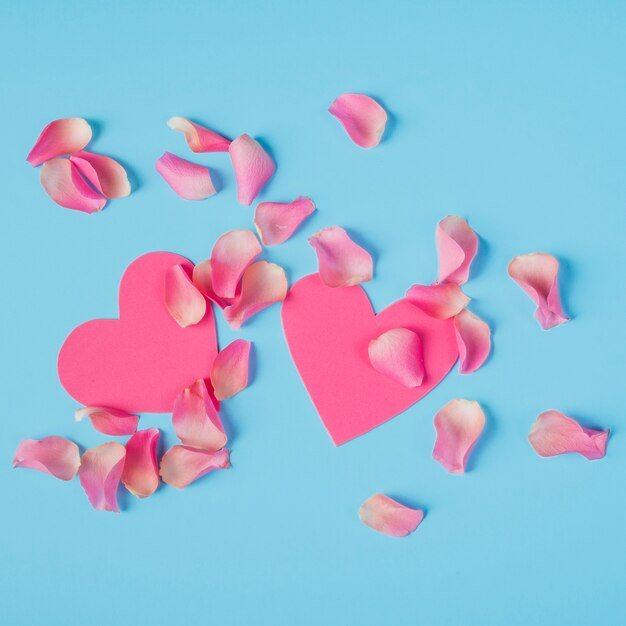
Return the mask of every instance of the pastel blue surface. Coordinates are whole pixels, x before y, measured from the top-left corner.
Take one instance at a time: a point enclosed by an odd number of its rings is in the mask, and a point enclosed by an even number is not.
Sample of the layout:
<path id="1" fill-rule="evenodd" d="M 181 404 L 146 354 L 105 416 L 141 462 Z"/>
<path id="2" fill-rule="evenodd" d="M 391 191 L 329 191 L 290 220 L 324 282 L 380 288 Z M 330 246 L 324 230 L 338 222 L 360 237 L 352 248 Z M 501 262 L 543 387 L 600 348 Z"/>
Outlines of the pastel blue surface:
<path id="1" fill-rule="evenodd" d="M 625 623 L 626 459 L 624 392 L 624 281 L 626 98 L 626 4 L 615 2 L 496 3 L 404 2 L 22 2 L 3 1 L 0 9 L 2 226 L 2 395 L 0 559 L 0 623 L 7 626 L 56 626 L 128 624 L 337 625 L 621 625 Z M 309 194 L 320 209 L 289 242 L 264 254 L 285 266 L 292 281 L 317 269 L 306 236 L 325 225 L 341 224 L 375 254 L 376 276 L 366 289 L 378 310 L 402 295 L 411 283 L 435 278 L 434 225 L 449 212 L 466 216 L 481 238 L 481 254 L 467 288 L 474 310 L 493 325 L 495 353 L 481 372 L 463 378 L 455 371 L 426 398 L 389 423 L 336 450 L 308 399 L 284 344 L 278 307 L 263 312 L 238 335 L 218 319 L 221 345 L 240 335 L 255 342 L 255 378 L 248 390 L 223 405 L 231 436 L 233 467 L 179 491 L 165 486 L 145 502 L 123 496 L 121 515 L 92 511 L 78 481 L 66 484 L 34 471 L 10 469 L 13 450 L 23 438 L 62 434 L 89 448 L 108 439 L 72 419 L 76 404 L 57 382 L 56 357 L 64 338 L 77 324 L 94 317 L 116 317 L 118 281 L 127 264 L 145 252 L 170 249 L 198 262 L 208 256 L 215 238 L 228 229 L 251 227 L 253 210 L 238 204 L 228 155 L 193 155 L 165 122 L 172 115 L 188 116 L 229 135 L 246 132 L 265 141 L 279 168 L 259 199 L 282 201 Z M 91 148 L 121 159 L 131 173 L 134 193 L 92 216 L 59 208 L 50 201 L 24 158 L 46 122 L 66 116 L 85 116 L 97 130 Z M 432 458 L 434 412 L 454 397 L 477 398 L 486 409 L 488 425 L 465 476 L 450 476 Z M 539 249 L 561 258 L 563 300 L 573 322 L 544 333 L 533 318 L 533 304 L 505 274 L 510 257 Z M 575 455 L 542 460 L 525 439 L 538 412 L 556 407 L 592 426 L 611 427 L 607 458 L 593 463 Z M 372 94 L 392 112 L 382 146 L 367 152 L 353 145 L 326 109 L 334 97 L 349 90 Z M 392 540 L 360 525 L 356 511 L 363 500 L 379 491 L 428 510 L 420 530 L 405 540 Z M 165 149 L 216 169 L 222 190 L 204 203 L 178 199 L 154 170 L 154 162 Z M 141 425 L 161 427 L 167 446 L 175 441 L 168 415 L 146 415 Z"/>

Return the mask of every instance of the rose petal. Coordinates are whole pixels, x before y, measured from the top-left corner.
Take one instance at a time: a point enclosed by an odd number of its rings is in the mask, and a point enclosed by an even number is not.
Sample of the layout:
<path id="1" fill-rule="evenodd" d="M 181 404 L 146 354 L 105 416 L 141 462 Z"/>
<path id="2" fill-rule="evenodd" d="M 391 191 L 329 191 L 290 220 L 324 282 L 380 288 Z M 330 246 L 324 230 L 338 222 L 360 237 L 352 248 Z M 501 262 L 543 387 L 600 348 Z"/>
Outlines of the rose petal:
<path id="1" fill-rule="evenodd" d="M 212 289 L 220 298 L 234 298 L 241 278 L 245 270 L 250 264 L 262 251 L 261 245 L 252 231 L 248 230 L 232 230 L 219 237 L 213 248 L 211 257 L 212 279 Z"/>
<path id="2" fill-rule="evenodd" d="M 212 284 L 212 268 L 211 259 L 208 259 L 196 265 L 193 270 L 192 281 L 194 285 L 203 295 L 218 305 L 222 309 L 231 304 L 235 298 L 223 298 L 219 296 L 214 292 Z M 241 292 L 238 285 L 237 293 Z"/>
<path id="3" fill-rule="evenodd" d="M 156 451 L 160 433 L 156 427 L 136 432 L 126 443 L 126 456 L 121 480 L 127 489 L 136 497 L 144 498 L 153 494 L 158 487 L 160 478 Z"/>
<path id="4" fill-rule="evenodd" d="M 169 312 L 179 325 L 184 328 L 198 323 L 204 318 L 206 311 L 206 301 L 204 297 L 193 284 L 184 268 L 180 265 L 174 265 L 167 270 L 165 277 L 165 304 Z"/>
<path id="5" fill-rule="evenodd" d="M 369 343 L 368 350 L 370 362 L 377 371 L 407 387 L 416 387 L 422 384 L 425 372 L 423 358 L 422 343 L 418 334 L 406 328 L 396 328 L 385 332 Z"/>
<path id="6" fill-rule="evenodd" d="M 401 504 L 385 495 L 379 493 L 372 496 L 361 505 L 358 513 L 361 520 L 364 524 L 376 531 L 394 537 L 403 537 L 415 531 L 425 516 L 421 509 L 414 509 Z"/>
<path id="7" fill-rule="evenodd" d="M 263 244 L 267 246 L 280 244 L 289 239 L 304 219 L 315 211 L 315 204 L 307 197 L 299 197 L 291 203 L 278 203 L 268 202 L 260 203 L 255 210 L 254 223 Z"/>
<path id="8" fill-rule="evenodd" d="M 80 454 L 78 446 L 74 443 L 62 437 L 52 436 L 38 440 L 26 439 L 20 443 L 15 453 L 13 461 L 13 467 L 29 468 L 52 475 L 62 480 L 69 481 L 75 477 L 80 465 Z"/>
<path id="9" fill-rule="evenodd" d="M 435 415 L 434 424 L 437 436 L 433 452 L 433 458 L 440 463 L 449 473 L 464 473 L 466 460 L 484 428 L 485 416 L 480 405 L 475 401 L 457 399 L 449 402 Z"/>
<path id="10" fill-rule="evenodd" d="M 106 156 L 85 151 L 80 151 L 70 156 L 71 163 L 77 168 L 81 175 L 85 178 L 106 198 L 118 198 L 128 196 L 131 190 L 126 171 L 118 162 L 111 158 Z"/>
<path id="11" fill-rule="evenodd" d="M 251 343 L 242 339 L 237 339 L 230 344 L 218 353 L 213 363 L 210 376 L 216 398 L 221 401 L 231 397 L 245 389 L 248 383 L 249 354 L 250 354 Z"/>
<path id="12" fill-rule="evenodd" d="M 571 319 L 565 315 L 562 308 L 559 295 L 558 278 L 559 262 L 554 256 L 544 253 L 532 253 L 514 257 L 507 268 L 510 276 L 529 296 L 537 305 L 535 316 L 544 330 L 567 322 Z"/>
<path id="13" fill-rule="evenodd" d="M 55 157 L 73 153 L 81 150 L 88 144 L 92 137 L 92 130 L 87 121 L 81 118 L 64 118 L 53 121 L 45 127 L 28 155 L 26 160 L 34 167 L 39 165 Z"/>
<path id="14" fill-rule="evenodd" d="M 424 285 L 413 285 L 406 293 L 406 298 L 413 304 L 430 316 L 439 319 L 448 319 L 457 315 L 462 311 L 469 302 L 470 298 L 466 296 L 457 284 L 453 283 L 448 283 L 444 284 Z"/>
<path id="15" fill-rule="evenodd" d="M 88 213 L 93 213 L 101 210 L 105 205 L 107 200 L 91 188 L 81 176 L 75 166 L 72 165 L 69 159 L 61 158 L 54 158 L 44 163 L 40 174 L 40 181 L 45 190 L 52 200 L 63 207 Z"/>
<path id="16" fill-rule="evenodd" d="M 286 275 L 282 267 L 266 261 L 258 261 L 249 266 L 243 274 L 241 292 L 232 305 L 227 306 L 224 310 L 224 316 L 232 328 L 239 329 L 246 320 L 268 306 L 284 300 L 287 294 L 288 287 Z"/>
<path id="17" fill-rule="evenodd" d="M 87 450 L 83 455 L 79 472 L 79 479 L 93 507 L 98 510 L 112 511 L 117 512 L 119 508 L 117 501 L 117 491 L 123 470 L 126 452 L 125 448 L 122 444 L 115 442 L 108 442 Z"/>
<path id="18" fill-rule="evenodd" d="M 218 469 L 226 469 L 230 467 L 229 450 L 225 448 L 213 453 L 187 446 L 175 445 L 165 452 L 161 460 L 160 473 L 164 482 L 177 488 L 183 488 L 209 472 Z"/>
<path id="19" fill-rule="evenodd" d="M 605 456 L 607 443 L 610 431 L 595 430 L 581 426 L 577 421 L 555 410 L 549 410 L 540 414 L 532 427 L 528 438 L 532 446 L 541 457 L 548 457 L 568 453 L 578 453 L 590 460 L 600 459 Z"/>
<path id="20" fill-rule="evenodd" d="M 216 152 L 227 152 L 229 148 L 231 141 L 219 134 L 203 126 L 182 117 L 174 116 L 167 121 L 167 125 L 172 129 L 183 133 L 190 149 L 195 153 Z"/>
<path id="21" fill-rule="evenodd" d="M 194 201 L 203 200 L 213 195 L 216 191 L 212 182 L 209 169 L 203 166 L 185 160 L 169 152 L 165 152 L 156 162 L 156 169 L 171 188 L 182 198 Z"/>
<path id="22" fill-rule="evenodd" d="M 464 219 L 458 216 L 450 215 L 439 222 L 436 229 L 436 241 L 439 265 L 438 283 L 455 283 L 459 285 L 464 284 L 468 280 L 471 264 L 478 250 L 478 238 L 475 233 Z"/>
<path id="23" fill-rule="evenodd" d="M 387 114 L 383 107 L 367 95 L 347 93 L 336 98 L 329 108 L 329 112 L 338 119 L 354 143 L 363 148 L 372 148 L 379 144 L 385 129 Z"/>
<path id="24" fill-rule="evenodd" d="M 136 431 L 139 419 L 137 415 L 132 414 L 116 409 L 101 407 L 85 407 L 75 411 L 75 421 L 81 421 L 86 415 L 91 421 L 93 426 L 98 432 L 109 435 L 116 436 L 131 435 Z"/>
<path id="25" fill-rule="evenodd" d="M 246 134 L 242 134 L 230 144 L 229 151 L 235 174 L 238 193 L 238 201 L 243 204 L 249 206 L 262 188 L 275 172 L 275 163 L 259 143 Z"/>
<path id="26" fill-rule="evenodd" d="M 373 261 L 371 255 L 359 245 L 352 241 L 344 229 L 337 226 L 332 226 L 319 231 L 309 238 L 309 242 L 316 252 L 318 257 L 319 275 L 323 282 L 330 287 L 342 287 L 356 285 L 371 280 L 373 275 Z"/>
<path id="27" fill-rule="evenodd" d="M 491 350 L 491 331 L 488 325 L 482 320 L 465 308 L 457 314 L 454 320 L 456 340 L 459 352 L 460 362 L 460 374 L 468 374 L 473 372 L 480 368 L 486 360 Z"/>

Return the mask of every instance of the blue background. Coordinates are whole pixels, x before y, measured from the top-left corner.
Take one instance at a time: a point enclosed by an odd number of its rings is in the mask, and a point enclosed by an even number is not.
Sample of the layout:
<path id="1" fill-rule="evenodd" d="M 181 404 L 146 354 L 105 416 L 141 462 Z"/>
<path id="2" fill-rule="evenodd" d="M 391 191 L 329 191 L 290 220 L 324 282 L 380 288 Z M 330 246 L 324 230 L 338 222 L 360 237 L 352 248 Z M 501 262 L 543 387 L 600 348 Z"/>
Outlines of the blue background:
<path id="1" fill-rule="evenodd" d="M 625 587 L 626 509 L 626 416 L 623 411 L 626 88 L 626 5 L 618 2 L 308 2 L 3 2 L 0 16 L 2 224 L 2 396 L 0 558 L 0 622 L 6 626 L 205 623 L 244 625 L 561 625 L 626 623 Z M 449 212 L 465 215 L 481 237 L 481 253 L 467 288 L 474 310 L 494 326 L 494 353 L 485 368 L 470 377 L 453 372 L 431 395 L 384 426 L 335 450 L 303 389 L 283 341 L 278 306 L 266 311 L 236 335 L 218 315 L 221 345 L 240 335 L 255 343 L 255 374 L 251 387 L 223 406 L 231 434 L 233 470 L 213 474 L 182 491 L 164 487 L 145 502 L 123 497 L 121 515 L 92 511 L 78 482 L 63 483 L 36 472 L 10 469 L 13 451 L 22 438 L 60 434 L 89 447 L 108 439 L 72 419 L 76 405 L 57 382 L 56 357 L 64 338 L 77 324 L 94 317 L 116 317 L 117 284 L 126 265 L 146 251 L 171 250 L 202 261 L 221 232 L 251 226 L 253 209 L 238 205 L 228 155 L 192 155 L 165 122 L 172 114 L 191 117 L 233 137 L 244 131 L 267 142 L 278 171 L 259 199 L 282 201 L 309 194 L 320 209 L 287 244 L 267 250 L 266 257 L 284 264 L 292 281 L 317 269 L 306 236 L 325 225 L 342 224 L 375 254 L 376 276 L 366 289 L 378 310 L 399 297 L 412 282 L 431 282 L 436 272 L 434 225 Z M 121 159 L 131 172 L 134 193 L 92 216 L 59 208 L 47 198 L 25 157 L 46 122 L 66 116 L 85 116 L 97 131 L 90 148 Z M 432 458 L 434 412 L 453 397 L 477 398 L 486 409 L 488 425 L 465 476 L 449 476 Z M 533 304 L 505 274 L 511 256 L 537 250 L 549 251 L 563 260 L 562 293 L 572 323 L 544 333 L 532 317 Z M 538 412 L 557 407 L 590 425 L 612 428 L 607 457 L 594 463 L 577 456 L 541 459 L 525 439 Z M 385 141 L 372 152 L 355 147 L 326 110 L 333 98 L 349 90 L 378 97 L 392 114 Z M 420 530 L 405 540 L 392 540 L 361 525 L 356 514 L 361 502 L 378 490 L 428 510 Z M 216 168 L 223 190 L 205 203 L 178 199 L 155 172 L 154 161 L 166 150 Z M 141 425 L 161 427 L 167 446 L 175 442 L 168 415 L 147 415 Z"/>

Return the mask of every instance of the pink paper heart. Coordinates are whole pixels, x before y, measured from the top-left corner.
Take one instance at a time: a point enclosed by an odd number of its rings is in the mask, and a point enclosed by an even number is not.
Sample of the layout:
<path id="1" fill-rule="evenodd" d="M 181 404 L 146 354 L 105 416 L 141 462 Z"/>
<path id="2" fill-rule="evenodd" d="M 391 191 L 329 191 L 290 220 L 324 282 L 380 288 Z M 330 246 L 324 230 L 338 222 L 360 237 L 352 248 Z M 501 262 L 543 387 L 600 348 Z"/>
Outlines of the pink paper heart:
<path id="1" fill-rule="evenodd" d="M 212 363 L 217 353 L 217 343 L 214 317 L 210 305 L 204 319 L 197 325 L 181 328 L 164 307 L 164 283 L 166 270 L 173 265 L 180 264 L 191 273 L 193 266 L 186 258 L 171 253 L 157 252 L 143 255 L 128 266 L 121 280 L 119 294 L 120 319 L 89 320 L 72 331 L 61 348 L 58 360 L 58 373 L 62 385 L 77 402 L 87 406 L 107 406 L 134 412 L 171 412 L 177 394 L 198 378 L 209 378 Z"/>
<path id="2" fill-rule="evenodd" d="M 339 445 L 368 431 L 400 413 L 431 391 L 448 373 L 458 357 L 453 321 L 431 318 L 405 299 L 397 301 L 376 315 L 364 290 L 359 286 L 343 288 L 330 288 L 323 284 L 318 275 L 314 274 L 300 280 L 292 286 L 282 308 L 283 327 L 292 357 L 321 419 L 335 444 Z M 370 365 L 368 354 L 368 343 L 383 332 L 399 326 L 418 332 L 422 341 L 426 375 L 422 385 L 415 388 L 408 388 L 381 374 Z"/>

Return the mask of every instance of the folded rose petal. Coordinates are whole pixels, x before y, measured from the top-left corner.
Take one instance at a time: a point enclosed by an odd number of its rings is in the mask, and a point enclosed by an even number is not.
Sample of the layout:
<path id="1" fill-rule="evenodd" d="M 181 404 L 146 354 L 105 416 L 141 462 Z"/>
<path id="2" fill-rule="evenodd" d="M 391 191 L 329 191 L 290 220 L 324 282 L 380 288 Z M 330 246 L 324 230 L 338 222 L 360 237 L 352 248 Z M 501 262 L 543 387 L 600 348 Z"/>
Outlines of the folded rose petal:
<path id="1" fill-rule="evenodd" d="M 464 473 L 466 460 L 484 428 L 485 416 L 478 402 L 460 399 L 449 401 L 434 417 L 434 424 L 437 435 L 432 457 L 440 463 L 449 473 Z"/>
<path id="2" fill-rule="evenodd" d="M 547 330 L 555 326 L 568 322 L 571 319 L 564 314 L 560 300 L 558 281 L 559 262 L 554 256 L 544 253 L 532 253 L 515 257 L 510 263 L 508 269 L 509 276 L 525 291 L 538 307 L 535 313 L 535 317 L 539 322 L 543 329 Z"/>
<path id="3" fill-rule="evenodd" d="M 488 325 L 482 320 L 465 308 L 457 314 L 454 320 L 456 340 L 460 359 L 460 374 L 468 374 L 473 372 L 480 368 L 486 360 L 491 350 L 491 331 Z"/>
<path id="4" fill-rule="evenodd" d="M 453 283 L 448 283 L 444 284 L 424 285 L 414 285 L 406 292 L 406 298 L 413 304 L 430 316 L 439 319 L 448 319 L 457 315 L 462 311 L 469 302 L 470 298 L 466 296 L 457 284 Z"/>
<path id="5" fill-rule="evenodd" d="M 408 507 L 382 494 L 375 494 L 362 504 L 358 513 L 362 522 L 369 527 L 381 533 L 395 537 L 403 537 L 415 531 L 423 519 L 425 513 L 421 510 Z"/>
<path id="6" fill-rule="evenodd" d="M 143 498 L 152 495 L 158 487 L 160 478 L 156 451 L 160 433 L 156 427 L 139 431 L 131 436 L 125 445 L 126 451 L 125 462 L 121 479 L 126 488 L 136 497 Z"/>
<path id="7" fill-rule="evenodd" d="M 230 467 L 230 451 L 225 448 L 216 452 L 210 452 L 187 446 L 175 445 L 165 452 L 161 460 L 160 473 L 164 482 L 177 488 L 183 488 L 209 472 L 218 469 L 226 469 Z"/>
<path id="8" fill-rule="evenodd" d="M 370 362 L 377 371 L 407 387 L 416 387 L 422 384 L 425 373 L 423 360 L 422 343 L 418 334 L 406 328 L 395 328 L 383 333 L 377 338 L 369 342 L 368 351 Z"/>
<path id="9" fill-rule="evenodd" d="M 132 414 L 116 409 L 101 407 L 87 407 L 76 410 L 75 415 L 76 421 L 80 421 L 85 417 L 89 417 L 95 430 L 104 434 L 115 436 L 131 435 L 136 431 L 139 419 L 137 415 Z"/>
<path id="10" fill-rule="evenodd" d="M 125 448 L 122 444 L 115 442 L 108 442 L 87 450 L 83 455 L 79 471 L 79 479 L 93 507 L 98 510 L 112 511 L 117 512 L 119 508 L 117 501 L 117 491 L 123 471 L 126 452 Z"/>
<path id="11" fill-rule="evenodd" d="M 465 219 L 451 214 L 439 222 L 436 229 L 436 241 L 439 266 L 438 283 L 455 283 L 460 285 L 468 281 L 471 264 L 476 255 L 478 248 L 478 238 Z"/>
<path id="12" fill-rule="evenodd" d="M 85 151 L 80 151 L 70 156 L 71 163 L 77 168 L 81 175 L 85 178 L 106 198 L 118 198 L 128 196 L 131 190 L 126 171 L 118 162 L 111 158 L 106 156 Z"/>
<path id="13" fill-rule="evenodd" d="M 62 480 L 69 481 L 75 477 L 80 465 L 80 454 L 78 446 L 74 443 L 62 437 L 52 436 L 38 440 L 26 439 L 20 443 L 15 453 L 13 461 L 13 467 L 20 467 L 27 468 L 50 474 Z"/>
<path id="14" fill-rule="evenodd" d="M 246 134 L 242 134 L 229 145 L 229 151 L 235 174 L 238 193 L 238 201 L 243 204 L 249 206 L 262 188 L 275 172 L 275 163 L 259 143 Z"/>
<path id="15" fill-rule="evenodd" d="M 280 244 L 289 239 L 304 219 L 315 211 L 315 204 L 307 197 L 299 197 L 291 203 L 278 203 L 268 202 L 260 203 L 255 210 L 254 223 L 263 244 L 267 246 Z"/>
<path id="16" fill-rule="evenodd" d="M 167 270 L 165 277 L 165 305 L 171 315 L 182 328 L 199 323 L 204 318 L 206 311 L 206 300 L 200 291 L 195 287 L 184 268 L 180 265 L 174 265 Z"/>
<path id="17" fill-rule="evenodd" d="M 218 305 L 222 309 L 233 303 L 234 298 L 223 298 L 217 295 L 213 289 L 212 266 L 211 259 L 208 259 L 194 266 L 192 278 L 192 282 L 201 293 L 210 300 Z M 241 287 L 238 287 L 237 294 L 239 293 Z"/>
<path id="18" fill-rule="evenodd" d="M 221 401 L 233 396 L 246 388 L 248 381 L 249 358 L 251 343 L 242 339 L 237 339 L 220 351 L 214 360 L 210 376 L 216 398 Z"/>
<path id="19" fill-rule="evenodd" d="M 373 261 L 371 255 L 351 239 L 343 228 L 336 226 L 332 226 L 323 229 L 311 236 L 308 241 L 317 253 L 320 279 L 329 287 L 343 287 L 355 285 L 371 280 L 373 275 Z"/>
<path id="20" fill-rule="evenodd" d="M 61 158 L 54 158 L 44 163 L 40 174 L 40 181 L 45 190 L 52 200 L 63 207 L 88 213 L 93 213 L 101 210 L 105 205 L 107 200 L 89 186 L 69 159 Z"/>
<path id="21" fill-rule="evenodd" d="M 385 129 L 387 114 L 383 107 L 367 95 L 347 93 L 336 98 L 329 108 L 329 112 L 338 119 L 354 143 L 363 148 L 372 148 L 379 144 Z"/>
<path id="22" fill-rule="evenodd" d="M 605 456 L 607 443 L 610 431 L 595 430 L 581 426 L 577 421 L 555 410 L 549 410 L 540 414 L 533 425 L 528 438 L 532 446 L 540 456 L 547 457 L 568 453 L 578 453 L 590 460 L 600 459 Z"/>
<path id="23" fill-rule="evenodd" d="M 91 140 L 92 132 L 90 125 L 83 118 L 66 118 L 52 121 L 44 129 L 27 157 L 27 161 L 34 167 L 56 157 L 77 152 L 83 149 Z"/>
<path id="24" fill-rule="evenodd" d="M 242 278 L 241 292 L 232 304 L 224 308 L 224 316 L 232 328 L 239 329 L 246 320 L 263 309 L 275 303 L 283 301 L 286 297 L 288 288 L 287 279 L 283 268 L 273 263 L 262 261 L 254 263 L 247 268 Z"/>
<path id="25" fill-rule="evenodd" d="M 166 151 L 156 162 L 156 169 L 171 188 L 182 198 L 194 201 L 203 200 L 213 195 L 216 191 L 212 182 L 209 169 L 203 166 L 190 162 Z"/>
<path id="26" fill-rule="evenodd" d="M 172 129 L 183 133 L 190 149 L 195 153 L 214 152 L 224 152 L 228 151 L 231 141 L 215 132 L 210 130 L 183 117 L 174 116 L 168 120 L 167 125 Z"/>
<path id="27" fill-rule="evenodd" d="M 212 282 L 212 289 L 220 298 L 235 298 L 237 291 L 238 285 L 245 270 L 250 264 L 262 251 L 261 245 L 252 231 L 248 230 L 232 230 L 219 237 L 213 248 L 211 258 Z"/>

